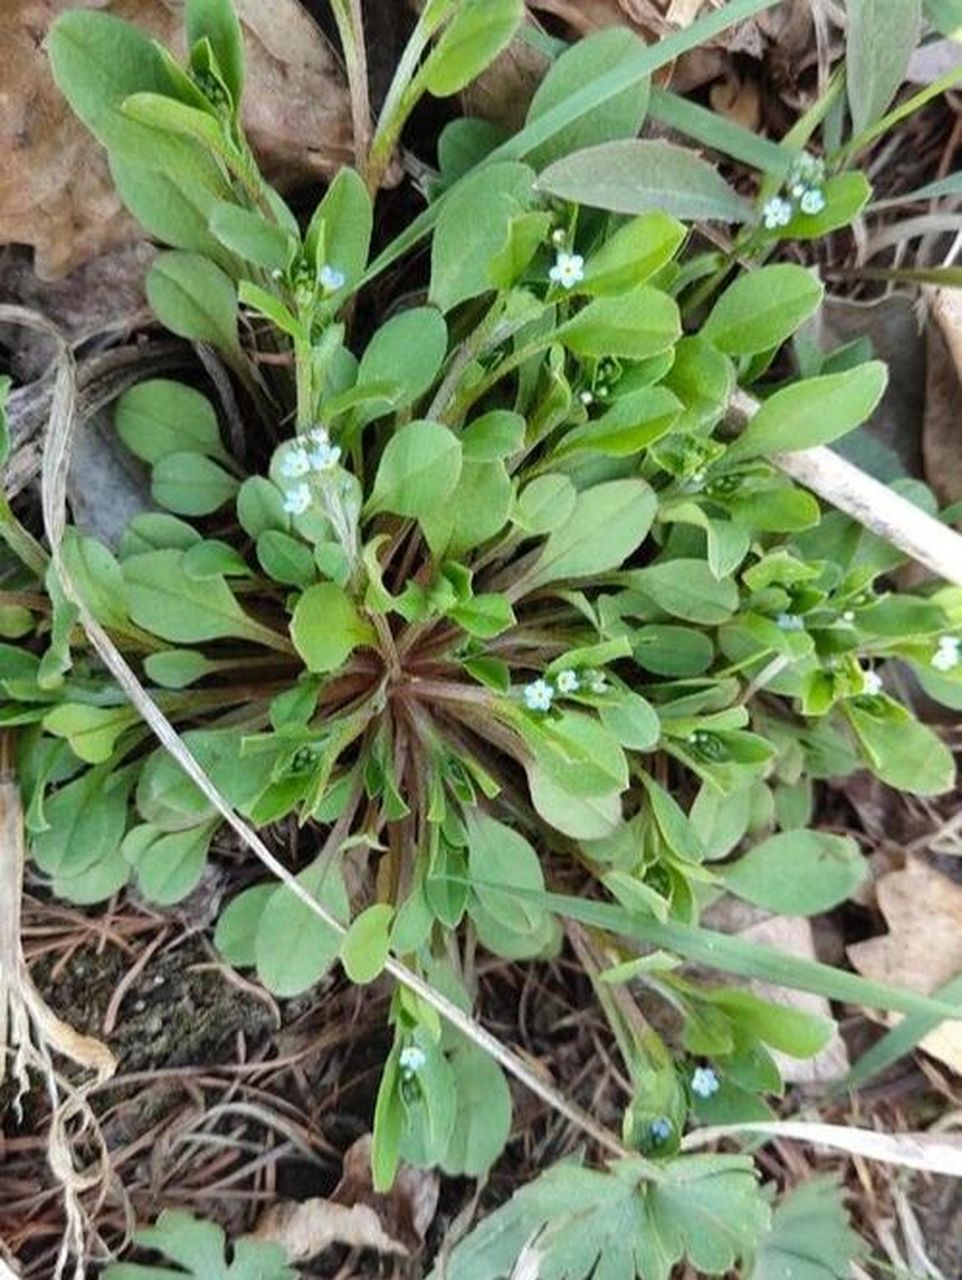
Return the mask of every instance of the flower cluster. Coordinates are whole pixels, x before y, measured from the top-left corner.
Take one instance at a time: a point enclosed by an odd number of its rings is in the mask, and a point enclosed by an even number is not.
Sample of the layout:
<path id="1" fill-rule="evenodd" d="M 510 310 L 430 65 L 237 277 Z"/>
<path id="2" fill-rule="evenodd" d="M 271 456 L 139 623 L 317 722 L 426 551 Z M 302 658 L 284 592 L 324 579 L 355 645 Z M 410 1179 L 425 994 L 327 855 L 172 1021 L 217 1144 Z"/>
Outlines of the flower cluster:
<path id="1" fill-rule="evenodd" d="M 787 195 L 776 195 L 768 200 L 762 210 L 762 221 L 766 230 L 775 230 L 788 225 L 797 209 L 802 215 L 815 216 L 824 210 L 826 203 L 823 185 L 825 175 L 824 162 L 819 158 L 803 152 L 793 164 L 788 175 L 786 185 Z"/>
<path id="2" fill-rule="evenodd" d="M 949 635 L 943 635 L 939 640 L 937 649 L 931 660 L 932 667 L 941 672 L 946 672 L 955 668 L 960 663 L 960 649 L 962 649 L 962 642 L 956 637 Z"/>
<path id="3" fill-rule="evenodd" d="M 564 669 L 557 673 L 553 684 L 550 679 L 540 677 L 523 688 L 523 698 L 525 706 L 531 711 L 546 712 L 550 710 L 556 695 L 567 696 L 583 690 L 596 695 L 605 693 L 608 687 L 604 674 L 599 671 L 593 671 L 578 673 L 571 669 Z"/>
<path id="4" fill-rule="evenodd" d="M 341 454 L 340 446 L 331 445 L 327 429 L 322 426 L 313 427 L 302 439 L 289 445 L 279 465 L 280 474 L 287 480 L 299 482 L 285 489 L 284 509 L 292 515 L 302 515 L 311 505 L 312 493 L 306 477 L 331 471 L 338 465 Z"/>

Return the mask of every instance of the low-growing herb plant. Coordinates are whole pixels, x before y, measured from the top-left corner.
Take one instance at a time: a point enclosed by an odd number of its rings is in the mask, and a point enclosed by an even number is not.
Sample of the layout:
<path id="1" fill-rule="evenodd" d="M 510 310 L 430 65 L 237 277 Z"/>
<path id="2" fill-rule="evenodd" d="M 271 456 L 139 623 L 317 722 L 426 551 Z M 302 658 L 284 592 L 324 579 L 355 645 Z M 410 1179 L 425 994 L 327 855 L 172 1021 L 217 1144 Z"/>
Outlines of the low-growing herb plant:
<path id="1" fill-rule="evenodd" d="M 305 228 L 259 173 L 239 121 L 244 48 L 229 0 L 186 0 L 187 66 L 133 27 L 97 11 L 66 12 L 48 41 L 57 84 L 107 150 L 120 194 L 150 234 L 165 244 L 146 281 L 153 312 L 175 334 L 216 347 L 243 395 L 243 440 L 228 434 L 202 382 L 150 378 L 117 400 L 117 437 L 149 470 L 155 509 L 134 517 L 115 549 L 70 528 L 62 552 L 73 583 L 224 797 L 285 850 L 302 886 L 348 930 L 342 939 L 286 887 L 257 878 L 223 906 L 214 938 L 221 955 L 284 997 L 308 990 L 339 960 L 353 982 L 372 982 L 393 953 L 469 1012 L 476 998 L 476 947 L 515 961 L 557 953 L 568 920 L 633 1083 L 621 1140 L 634 1155 L 606 1171 L 560 1165 L 526 1190 L 464 1246 L 458 1280 L 504 1276 L 547 1222 L 543 1276 L 597 1276 L 663 1278 L 681 1256 L 714 1275 L 763 1248 L 769 1209 L 748 1156 L 678 1154 L 687 1124 L 766 1119 L 783 1086 L 773 1051 L 806 1058 L 826 1044 L 831 1023 L 682 968 L 684 960 L 906 1012 L 942 1006 L 702 929 L 700 911 L 723 891 L 777 913 L 815 914 L 847 899 L 866 865 L 854 840 L 810 828 L 816 783 L 866 768 L 892 787 L 931 796 L 953 785 L 952 754 L 891 690 L 886 665 L 896 658 L 952 706 L 962 702 L 962 590 L 937 586 L 909 596 L 889 586 L 900 553 L 790 481 L 768 455 L 832 441 L 867 420 L 885 389 L 885 369 L 856 348 L 825 355 L 800 342 L 805 377 L 784 353 L 823 297 L 817 274 L 794 263 L 763 264 L 782 237 L 818 236 L 849 221 L 870 196 L 866 179 L 791 147 L 778 148 L 780 177 L 765 176 L 753 203 L 734 191 L 708 162 L 669 142 L 639 141 L 652 69 L 724 22 L 719 14 L 650 50 L 625 30 L 601 32 L 560 54 L 536 93 L 522 133 L 505 139 L 481 120 L 457 119 L 443 131 L 429 211 L 372 259 L 373 192 L 417 98 L 456 93 L 507 44 L 522 17 L 522 0 L 428 0 L 368 148 L 336 176 Z M 219 813 L 151 734 L 90 649 L 42 548 L 5 514 L 4 535 L 23 565 L 2 598 L 4 727 L 14 729 L 34 867 L 56 895 L 81 904 L 104 901 L 131 881 L 148 902 L 170 907 L 194 891 L 225 834 Z M 400 1159 L 482 1177 L 509 1138 L 512 1101 L 500 1066 L 401 987 L 374 1117 L 374 1181 L 389 1187 Z M 430 282 L 368 326 L 358 294 L 430 232 Z M 670 1045 L 643 1017 L 632 992 L 642 989 L 674 1012 L 679 1030 Z M 695 219 L 740 226 L 733 254 L 699 248 Z M 743 432 L 728 423 L 735 388 L 751 387 L 763 403 Z M 335 5 L 356 93 L 359 39 L 347 6 Z M 350 852 L 367 875 L 351 895 L 343 868 Z M 764 6 L 741 0 L 723 11 L 726 23 Z M 549 1224 L 578 1205 L 578 1228 Z"/>

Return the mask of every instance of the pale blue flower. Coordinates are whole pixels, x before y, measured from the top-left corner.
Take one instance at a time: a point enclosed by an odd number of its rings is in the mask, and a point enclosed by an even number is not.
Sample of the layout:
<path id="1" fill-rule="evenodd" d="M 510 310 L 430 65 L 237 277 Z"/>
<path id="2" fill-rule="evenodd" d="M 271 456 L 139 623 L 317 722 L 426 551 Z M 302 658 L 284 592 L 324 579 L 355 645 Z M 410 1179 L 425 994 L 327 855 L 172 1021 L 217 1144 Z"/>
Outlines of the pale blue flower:
<path id="1" fill-rule="evenodd" d="M 298 446 L 293 446 L 287 450 L 281 460 L 279 470 L 284 477 L 295 479 L 306 475 L 310 469 L 310 465 L 307 454 L 304 449 Z"/>
<path id="2" fill-rule="evenodd" d="M 419 1047 L 414 1045 L 408 1045 L 401 1050 L 398 1061 L 402 1073 L 409 1078 L 422 1069 L 427 1060 L 425 1052 Z"/>
<path id="3" fill-rule="evenodd" d="M 567 669 L 557 673 L 556 682 L 557 689 L 560 694 L 570 694 L 576 692 L 579 687 L 579 680 L 577 675 L 574 670 Z"/>
<path id="4" fill-rule="evenodd" d="M 331 470 L 338 465 L 341 454 L 340 446 L 333 446 L 327 443 L 318 445 L 309 455 L 311 469 L 316 472 L 322 472 Z"/>
<path id="5" fill-rule="evenodd" d="M 540 678 L 524 687 L 523 694 L 524 702 L 529 710 L 547 712 L 551 707 L 554 695 L 554 690 L 549 682 L 542 678 Z"/>
<path id="6" fill-rule="evenodd" d="M 560 285 L 566 289 L 570 289 L 584 278 L 584 260 L 581 255 L 560 250 L 557 254 L 555 265 L 549 270 L 549 278 L 552 282 Z"/>
<path id="7" fill-rule="evenodd" d="M 691 1081 L 691 1089 L 693 1093 L 704 1099 L 709 1099 L 720 1090 L 720 1082 L 716 1073 L 711 1067 L 697 1067 L 693 1073 Z"/>
<path id="8" fill-rule="evenodd" d="M 343 288 L 346 282 L 346 278 L 343 272 L 327 264 L 321 267 L 319 275 L 319 281 L 322 287 L 326 292 L 333 293 Z"/>
<path id="9" fill-rule="evenodd" d="M 652 1140 L 659 1143 L 667 1141 L 671 1137 L 672 1131 L 672 1126 L 671 1122 L 668 1118 L 663 1116 L 651 1122 L 649 1126 L 649 1132 Z"/>
<path id="10" fill-rule="evenodd" d="M 806 190 L 802 195 L 799 201 L 799 206 L 802 213 L 809 216 L 813 216 L 822 212 L 826 205 L 826 199 L 822 189 L 813 187 Z"/>
<path id="11" fill-rule="evenodd" d="M 762 210 L 762 219 L 764 227 L 768 230 L 774 230 L 785 226 L 791 221 L 793 210 L 791 202 L 779 196 L 775 196 L 766 202 Z"/>
<path id="12" fill-rule="evenodd" d="M 944 672 L 950 671 L 960 663 L 960 648 L 962 644 L 959 639 L 953 636 L 946 635 L 939 638 L 937 652 L 931 657 L 931 665 L 937 670 Z"/>
<path id="13" fill-rule="evenodd" d="M 284 501 L 284 510 L 293 515 L 301 515 L 311 506 L 311 491 L 307 484 L 301 483 L 286 491 Z"/>
<path id="14" fill-rule="evenodd" d="M 799 631 L 804 630 L 804 622 L 801 617 L 788 613 L 780 613 L 775 620 L 778 627 L 784 631 Z"/>

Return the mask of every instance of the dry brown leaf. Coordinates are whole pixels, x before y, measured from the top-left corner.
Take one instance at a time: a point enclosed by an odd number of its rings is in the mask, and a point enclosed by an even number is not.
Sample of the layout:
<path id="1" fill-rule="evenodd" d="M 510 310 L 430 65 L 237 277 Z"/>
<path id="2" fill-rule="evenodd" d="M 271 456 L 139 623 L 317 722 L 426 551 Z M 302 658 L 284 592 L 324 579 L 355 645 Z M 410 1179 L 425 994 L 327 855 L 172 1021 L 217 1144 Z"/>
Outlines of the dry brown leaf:
<path id="1" fill-rule="evenodd" d="M 371 1138 L 369 1134 L 357 1140 L 345 1154 L 341 1180 L 330 1199 L 315 1198 L 302 1202 L 281 1202 L 271 1206 L 260 1219 L 253 1236 L 282 1245 L 291 1263 L 306 1261 L 334 1243 L 406 1258 L 418 1252 L 436 1212 L 440 1184 L 436 1174 L 402 1163 L 390 1193 L 383 1195 L 374 1192 L 370 1174 Z"/>
<path id="2" fill-rule="evenodd" d="M 943 505 L 947 505 L 962 498 L 962 300 L 955 290 L 937 289 L 929 293 L 930 317 L 926 332 L 926 377 L 922 443 L 926 479 Z"/>
<path id="3" fill-rule="evenodd" d="M 913 858 L 904 869 L 883 876 L 876 884 L 877 902 L 889 929 L 887 934 L 847 947 L 848 956 L 857 971 L 866 977 L 928 995 L 962 972 L 962 886 L 925 862 Z M 946 1022 L 921 1041 L 923 1049 L 962 1075 L 962 1021 Z"/>
<path id="4" fill-rule="evenodd" d="M 849 1064 L 846 1046 L 836 1027 L 826 1047 L 812 1059 L 798 1059 L 773 1051 L 772 1055 L 785 1081 L 796 1084 L 814 1084 L 839 1079 L 848 1072 Z M 780 952 L 811 961 L 817 960 L 811 924 L 807 918 L 775 916 L 763 920 L 741 931 L 739 937 L 776 949 Z M 831 1006 L 825 998 L 811 993 L 754 982 L 751 987 L 762 997 L 804 1012 L 832 1020 Z"/>
<path id="5" fill-rule="evenodd" d="M 176 49 L 180 14 L 159 0 L 3 0 L 3 37 L 0 46 L 0 152 L 5 158 L 0 174 L 0 243 L 28 244 L 36 250 L 36 270 L 41 277 L 53 278 L 115 246 L 139 239 L 141 235 L 114 191 L 103 150 L 74 117 L 53 82 L 42 42 L 54 18 L 66 8 L 101 8 L 134 22 Z M 243 120 L 266 172 L 282 187 L 329 174 L 351 158 L 350 119 L 346 91 L 332 51 L 298 0 L 237 0 L 247 32 L 249 75 Z"/>
<path id="6" fill-rule="evenodd" d="M 710 102 L 714 110 L 732 120 L 744 128 L 754 132 L 759 131 L 761 124 L 761 97 L 759 87 L 756 81 L 752 79 L 740 80 L 735 74 L 730 74 L 723 80 L 713 85 L 710 91 Z"/>
<path id="7" fill-rule="evenodd" d="M 466 115 L 479 115 L 512 131 L 517 131 L 523 126 L 528 107 L 536 89 L 549 65 L 547 57 L 521 38 L 515 38 L 488 68 L 465 89 L 461 97 Z"/>

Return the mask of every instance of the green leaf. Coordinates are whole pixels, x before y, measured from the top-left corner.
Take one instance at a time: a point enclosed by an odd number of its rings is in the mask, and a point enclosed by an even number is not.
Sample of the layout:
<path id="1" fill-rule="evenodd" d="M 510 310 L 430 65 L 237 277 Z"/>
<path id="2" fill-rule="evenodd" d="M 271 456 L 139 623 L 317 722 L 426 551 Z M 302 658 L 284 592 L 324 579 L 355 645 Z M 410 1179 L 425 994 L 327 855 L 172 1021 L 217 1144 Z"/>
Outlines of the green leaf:
<path id="1" fill-rule="evenodd" d="M 701 335 L 727 354 L 733 356 L 754 355 L 780 346 L 820 305 L 824 291 L 820 281 L 809 271 L 790 262 L 762 267 L 742 275 L 721 294 L 701 330 Z"/>
<path id="2" fill-rule="evenodd" d="M 238 287 L 238 301 L 244 306 L 252 309 L 271 321 L 278 330 L 297 340 L 304 340 L 306 331 L 305 326 L 276 295 L 247 280 L 241 280 Z"/>
<path id="3" fill-rule="evenodd" d="M 288 997 L 299 994 L 314 985 L 337 960 L 341 943 L 341 936 L 324 922 L 285 885 L 275 889 L 258 922 L 255 943 L 255 955 L 258 974 L 265 986 L 276 995 Z M 336 863 L 328 867 L 326 859 L 319 858 L 297 877 L 298 882 L 343 924 L 349 919 L 349 904 L 340 868 Z"/>
<path id="4" fill-rule="evenodd" d="M 354 169 L 342 168 L 331 183 L 313 215 L 305 237 L 305 247 L 319 270 L 325 264 L 344 274 L 346 288 L 353 288 L 362 275 L 367 262 L 373 226 L 373 214 L 371 198 L 362 179 Z M 322 227 L 323 235 L 324 261 L 318 261 Z"/>
<path id="5" fill-rule="evenodd" d="M 309 671 L 323 673 L 338 670 L 357 646 L 373 643 L 375 636 L 371 624 L 361 616 L 355 604 L 342 587 L 331 581 L 310 586 L 301 596 L 295 608 L 290 626 L 291 636 L 297 651 L 304 661 Z"/>
<path id="6" fill-rule="evenodd" d="M 854 132 L 859 134 L 883 115 L 904 80 L 910 58 L 919 41 L 921 22 L 921 0 L 846 0 L 847 22 L 846 53 L 846 82 Z"/>
<path id="7" fill-rule="evenodd" d="M 120 845 L 127 817 L 127 797 L 132 778 L 127 774 L 105 775 L 104 769 L 93 769 L 61 787 L 45 803 L 47 827 L 34 835 L 30 850 L 33 860 L 42 871 L 51 876 L 76 876 L 113 854 Z"/>
<path id="8" fill-rule="evenodd" d="M 523 0 L 463 0 L 421 69 L 418 78 L 429 92 L 437 97 L 448 97 L 458 92 L 479 75 L 509 43 L 524 15 Z"/>
<path id="9" fill-rule="evenodd" d="M 275 223 L 269 221 L 260 214 L 226 201 L 219 201 L 212 209 L 209 220 L 210 230 L 217 240 L 231 252 L 251 263 L 269 270 L 281 270 L 286 267 L 294 249 L 293 237 Z"/>
<path id="10" fill-rule="evenodd" d="M 642 543 L 650 530 L 657 504 L 654 493 L 648 484 L 639 478 L 604 482 L 580 493 L 569 518 L 549 536 L 539 557 L 524 581 L 524 590 L 529 591 L 550 582 L 605 573 L 619 567 Z"/>
<path id="11" fill-rule="evenodd" d="M 199 453 L 182 451 L 165 455 L 154 466 L 151 479 L 151 494 L 158 504 L 177 514 L 196 517 L 210 514 L 218 510 L 234 497 L 239 487 L 238 481 L 218 464 Z"/>
<path id="12" fill-rule="evenodd" d="M 412 404 L 432 385 L 445 357 L 448 337 L 445 322 L 439 311 L 433 307 L 418 307 L 404 311 L 388 320 L 375 332 L 360 361 L 357 376 L 357 388 L 384 382 L 392 386 L 391 395 L 386 398 L 378 397 L 360 413 L 360 421 L 365 422 L 389 412 Z"/>
<path id="13" fill-rule="evenodd" d="M 465 812 L 468 843 L 468 872 L 474 894 L 486 912 L 508 928 L 518 932 L 539 929 L 544 915 L 537 896 L 544 892 L 544 879 L 538 855 L 527 840 L 512 828 L 496 820 L 480 810 L 471 808 Z"/>
<path id="14" fill-rule="evenodd" d="M 63 702 L 45 715 L 42 724 L 47 732 L 67 739 L 73 752 L 82 760 L 95 764 L 103 763 L 112 756 L 117 738 L 128 728 L 139 722 L 139 714 L 128 706 L 100 707 L 82 703 Z"/>
<path id="15" fill-rule="evenodd" d="M 807 379 L 791 384 L 776 392 L 764 402 L 741 434 L 730 447 L 726 456 L 730 460 L 765 454 L 802 450 L 833 441 L 867 420 L 881 399 L 887 382 L 887 368 L 882 362 L 872 361 L 841 373 Z"/>
<path id="16" fill-rule="evenodd" d="M 288 531 L 291 523 L 289 514 L 285 510 L 283 493 L 269 480 L 261 476 L 253 476 L 244 481 L 237 494 L 237 514 L 239 523 L 246 534 L 255 539 L 268 530 Z"/>
<path id="17" fill-rule="evenodd" d="M 554 457 L 559 458 L 575 452 L 591 451 L 615 457 L 632 456 L 669 432 L 677 421 L 682 410 L 682 404 L 674 394 L 662 386 L 653 386 L 620 396 L 602 416 L 567 433 L 556 446 Z"/>
<path id="18" fill-rule="evenodd" d="M 311 549 L 302 542 L 281 531 L 268 529 L 258 536 L 256 547 L 258 560 L 265 572 L 277 582 L 301 588 L 310 587 L 317 579 L 317 570 Z"/>
<path id="19" fill-rule="evenodd" d="M 132 556 L 123 562 L 123 575 L 127 586 L 131 619 L 139 625 L 164 640 L 186 644 L 232 637 L 248 639 L 277 648 L 279 637 L 246 615 L 222 577 L 194 580 L 184 573 L 182 551 L 171 549 L 152 551 Z"/>
<path id="20" fill-rule="evenodd" d="M 183 649 L 171 649 L 148 655 L 144 660 L 144 669 L 149 679 L 164 688 L 179 689 L 187 687 L 211 672 L 217 669 L 215 664 L 199 651 Z"/>
<path id="21" fill-rule="evenodd" d="M 188 47 L 192 50 L 198 41 L 208 39 L 225 83 L 232 97 L 235 108 L 239 107 L 244 83 L 244 45 L 242 32 L 233 0 L 186 0 L 184 15 Z"/>
<path id="22" fill-rule="evenodd" d="M 177 160 L 163 169 L 151 168 L 149 159 L 142 155 L 138 160 L 110 153 L 110 170 L 118 193 L 126 206 L 149 234 L 166 245 L 207 255 L 229 272 L 236 270 L 236 262 L 210 233 L 208 223 L 214 208 L 219 201 L 229 198 L 231 191 L 216 161 L 196 143 L 186 138 L 179 138 Z"/>
<path id="23" fill-rule="evenodd" d="M 462 467 L 461 446 L 456 436 L 446 427 L 428 420 L 416 420 L 403 426 L 390 438 L 379 463 L 372 494 L 368 504 L 368 514 L 385 510 L 400 515 L 416 518 L 449 498 L 457 483 Z"/>
<path id="24" fill-rule="evenodd" d="M 504 162 L 485 166 L 457 184 L 445 201 L 439 217 L 432 244 L 430 299 L 444 312 L 470 298 L 489 291 L 492 287 L 489 271 L 491 261 L 505 244 L 511 218 L 526 209 L 530 202 L 534 174 L 530 168 L 516 162 Z"/>
<path id="25" fill-rule="evenodd" d="M 621 690 L 618 701 L 603 705 L 600 712 L 602 722 L 615 736 L 622 746 L 637 751 L 650 751 L 657 745 L 661 731 L 660 721 L 654 709 L 644 697 L 632 690 Z"/>
<path id="26" fill-rule="evenodd" d="M 132 94 L 142 91 L 169 94 L 171 85 L 162 56 L 151 39 L 137 27 L 109 14 L 75 10 L 61 14 L 52 26 L 46 40 L 55 81 L 75 112 L 95 137 L 114 154 L 143 165 L 146 157 L 157 170 L 176 163 L 182 154 L 181 141 L 123 115 L 122 104 Z"/>
<path id="27" fill-rule="evenodd" d="M 539 477 L 527 484 L 521 492 L 512 518 L 515 524 L 527 534 L 534 535 L 550 533 L 570 521 L 577 501 L 577 493 L 570 479 L 566 475 L 549 473 Z"/>
<path id="28" fill-rule="evenodd" d="M 449 1265 L 459 1280 L 499 1280 L 510 1273 L 528 1245 L 535 1252 L 540 1280 L 666 1280 L 683 1257 L 702 1274 L 720 1275 L 730 1270 L 739 1258 L 750 1255 L 769 1222 L 769 1212 L 750 1159 L 741 1155 L 687 1156 L 656 1167 L 634 1159 L 618 1162 L 607 1172 L 585 1169 L 571 1163 L 558 1164 L 518 1191 L 507 1204 L 488 1216 L 451 1254 Z"/>
<path id="29" fill-rule="evenodd" d="M 448 610 L 447 615 L 471 635 L 484 639 L 493 638 L 515 625 L 516 619 L 510 605 L 504 597 L 496 593 L 483 593 L 468 600 Z"/>
<path id="30" fill-rule="evenodd" d="M 208 398 L 189 385 L 171 379 L 157 378 L 138 383 L 123 394 L 117 401 L 115 411 L 115 426 L 126 447 L 136 456 L 151 465 L 168 455 L 184 451 L 191 451 L 224 460 L 227 456 L 221 441 L 216 414 Z"/>
<path id="31" fill-rule="evenodd" d="M 159 321 L 175 334 L 193 341 L 210 342 L 232 359 L 242 358 L 237 329 L 237 297 L 233 283 L 221 269 L 200 255 L 176 250 L 159 254 L 148 275 L 146 285 L 148 300 Z"/>
<path id="32" fill-rule="evenodd" d="M 395 910 L 390 904 L 376 903 L 364 910 L 352 923 L 341 944 L 340 955 L 341 962 L 349 979 L 356 984 L 366 984 L 378 977 L 383 970 L 389 954 L 390 930 Z"/>
<path id="33" fill-rule="evenodd" d="M 822 238 L 832 231 L 849 225 L 871 199 L 872 189 L 868 179 L 860 172 L 847 172 L 832 176 L 823 184 L 822 193 L 825 199 L 825 206 L 818 214 L 808 215 L 797 209 L 786 226 L 778 230 L 778 239 L 813 240 Z"/>
<path id="34" fill-rule="evenodd" d="M 774 835 L 755 846 L 745 855 L 722 870 L 726 887 L 736 895 L 778 914 L 811 915 L 826 911 L 848 899 L 866 876 L 867 863 L 853 839 L 815 830 L 795 830 Z"/>
<path id="35" fill-rule="evenodd" d="M 95 539 L 68 527 L 65 533 L 61 551 L 68 574 L 88 608 L 102 625 L 122 631 L 129 626 L 127 592 L 120 565 L 108 548 Z"/>
<path id="36" fill-rule="evenodd" d="M 494 410 L 468 423 L 461 433 L 461 443 L 465 461 L 480 462 L 498 461 L 512 456 L 523 448 L 526 423 L 520 414 L 505 410 Z"/>
<path id="37" fill-rule="evenodd" d="M 641 570 L 633 570 L 621 576 L 622 580 L 634 590 L 645 593 L 659 609 L 672 616 L 707 625 L 717 625 L 728 620 L 738 607 L 738 593 L 736 585 L 731 579 L 717 580 L 705 561 L 690 559 L 665 560 Z"/>
<path id="38" fill-rule="evenodd" d="M 580 355 L 598 357 L 613 356 L 636 360 L 646 359 L 670 349 L 681 334 L 680 317 L 676 303 L 662 291 L 643 285 L 628 292 L 593 300 L 557 330 L 557 337 L 569 349 Z"/>
<path id="39" fill-rule="evenodd" d="M 637 216 L 613 233 L 588 260 L 579 290 L 594 296 L 624 292 L 644 283 L 672 259 L 684 240 L 686 233 L 684 225 L 658 210 Z"/>
<path id="40" fill-rule="evenodd" d="M 528 109 L 526 124 L 531 125 L 581 91 L 595 79 L 614 68 L 633 61 L 644 47 L 642 41 L 631 31 L 622 27 L 592 33 L 574 43 L 557 58 L 538 87 Z M 644 120 L 647 108 L 650 82 L 646 76 L 639 79 L 559 131 L 549 140 L 530 150 L 529 160 L 537 170 L 554 161 L 590 146 L 637 135 Z"/>
<path id="41" fill-rule="evenodd" d="M 132 120 L 155 129 L 158 134 L 170 133 L 179 134 L 195 141 L 211 153 L 225 156 L 229 155 L 229 146 L 222 123 L 206 110 L 191 106 L 166 94 L 139 92 L 133 94 L 124 101 L 122 107 L 123 114 Z"/>
<path id="42" fill-rule="evenodd" d="M 149 825 L 132 828 L 126 837 L 122 849 L 127 860 L 135 869 L 140 890 L 148 901 L 167 907 L 183 900 L 198 886 L 206 865 L 208 848 L 215 832 L 221 824 L 219 814 L 211 823 L 169 834 Z"/>
<path id="43" fill-rule="evenodd" d="M 909 716 L 895 718 L 874 714 L 872 710 L 849 699 L 845 707 L 845 713 L 872 770 L 882 781 L 899 790 L 925 796 L 943 794 L 955 785 L 956 770 L 953 754 L 933 730 Z"/>
<path id="44" fill-rule="evenodd" d="M 236 895 L 220 913 L 215 930 L 214 945 L 227 963 L 237 967 L 253 967 L 255 963 L 255 943 L 257 928 L 267 904 L 277 890 L 276 882 L 270 881 L 252 886 Z"/>
<path id="45" fill-rule="evenodd" d="M 242 1237 L 233 1243 L 233 1260 L 229 1265 L 225 1260 L 225 1239 L 223 1230 L 214 1223 L 196 1219 L 184 1210 L 163 1210 L 154 1227 L 139 1230 L 134 1239 L 144 1249 L 154 1250 L 165 1255 L 184 1269 L 175 1271 L 165 1268 L 127 1263 L 110 1263 L 104 1272 L 104 1280 L 238 1280 L 296 1280 L 296 1272 L 287 1266 L 283 1247 L 274 1243 Z"/>
<path id="46" fill-rule="evenodd" d="M 582 150 L 557 161 L 540 174 L 536 184 L 539 191 L 581 204 L 625 214 L 637 214 L 660 210 L 684 221 L 711 220 L 739 223 L 752 219 L 752 207 L 721 178 L 715 168 L 689 150 L 667 142 L 630 139 L 605 143 Z"/>
<path id="47" fill-rule="evenodd" d="M 227 543 L 217 539 L 206 539 L 193 545 L 185 551 L 182 563 L 186 575 L 195 580 L 205 580 L 219 576 L 232 577 L 251 577 L 251 570 L 239 552 Z"/>
<path id="48" fill-rule="evenodd" d="M 444 504 L 426 508 L 421 516 L 421 524 L 433 554 L 437 557 L 443 553 L 451 558 L 461 556 L 497 535 L 508 522 L 514 501 L 514 486 L 502 462 L 474 462 L 465 460 L 456 486 Z"/>
<path id="49" fill-rule="evenodd" d="M 852 1273 L 852 1264 L 864 1254 L 865 1246 L 860 1238 L 851 1228 L 838 1185 L 832 1177 L 812 1177 L 785 1195 L 775 1209 L 770 1230 L 761 1239 L 759 1249 L 746 1280 L 848 1280 Z"/>
<path id="50" fill-rule="evenodd" d="M 444 1172 L 450 1176 L 483 1178 L 502 1153 L 510 1134 L 512 1110 L 511 1095 L 502 1070 L 488 1054 L 463 1038 L 459 1038 L 457 1045 L 448 1058 L 453 1072 L 457 1097 L 457 1107 L 453 1129 L 441 1165 Z"/>

